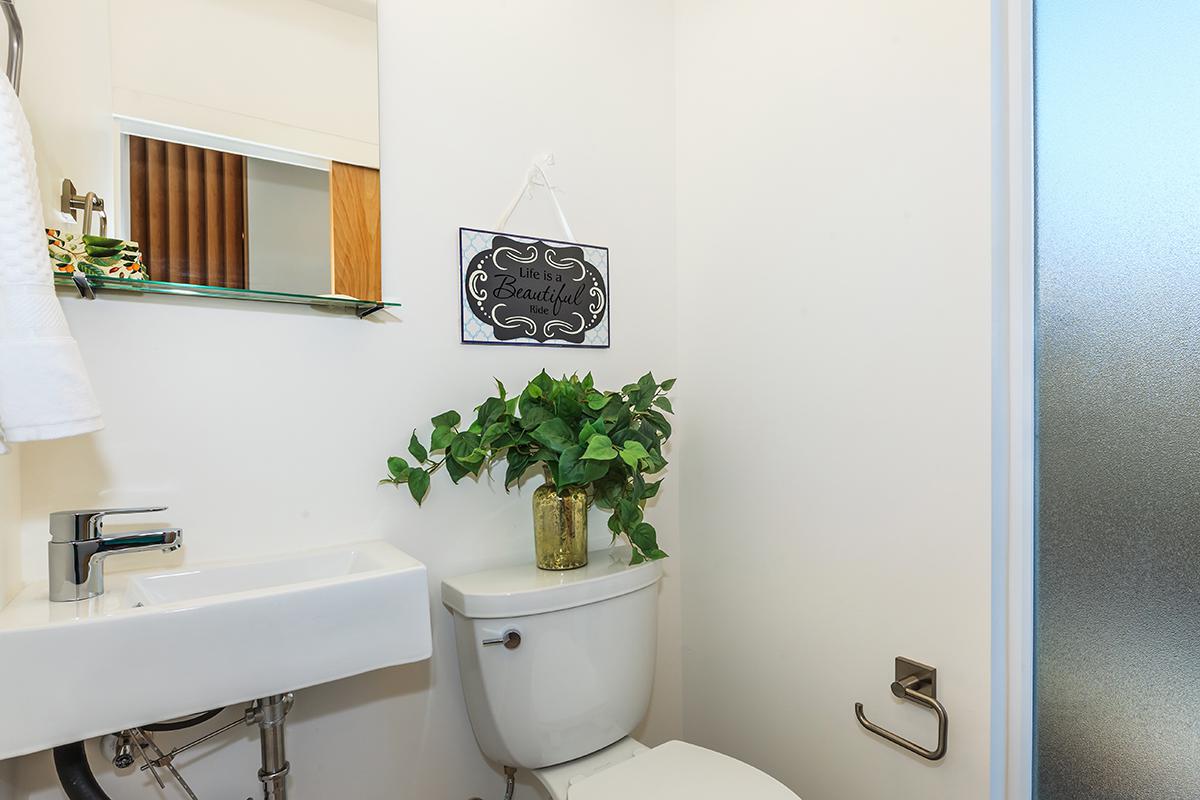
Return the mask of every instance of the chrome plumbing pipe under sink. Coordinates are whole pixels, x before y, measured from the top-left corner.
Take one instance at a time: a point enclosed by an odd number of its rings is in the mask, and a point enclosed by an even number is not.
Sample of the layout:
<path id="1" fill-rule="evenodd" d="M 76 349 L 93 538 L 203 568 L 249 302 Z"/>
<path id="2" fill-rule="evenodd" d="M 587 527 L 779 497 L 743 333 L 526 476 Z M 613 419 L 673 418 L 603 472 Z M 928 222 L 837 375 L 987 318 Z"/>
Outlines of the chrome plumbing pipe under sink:
<path id="1" fill-rule="evenodd" d="M 145 507 L 140 508 L 76 510 L 53 512 L 49 518 L 50 541 L 48 545 L 49 571 L 49 600 L 57 602 L 77 601 L 100 596 L 104 591 L 103 562 L 109 555 L 157 550 L 171 552 L 182 546 L 182 530 L 177 527 L 103 536 L 103 521 L 106 516 L 116 514 L 149 513 L 165 511 L 166 507 Z"/>

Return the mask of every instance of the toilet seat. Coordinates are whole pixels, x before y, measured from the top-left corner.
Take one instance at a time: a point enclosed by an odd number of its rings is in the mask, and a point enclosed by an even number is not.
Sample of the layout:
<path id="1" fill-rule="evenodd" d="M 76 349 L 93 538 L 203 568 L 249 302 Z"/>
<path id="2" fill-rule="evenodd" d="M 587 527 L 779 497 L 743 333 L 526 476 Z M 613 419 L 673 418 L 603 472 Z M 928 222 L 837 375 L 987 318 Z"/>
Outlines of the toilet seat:
<path id="1" fill-rule="evenodd" d="M 594 756 L 552 768 L 561 776 L 574 765 L 579 767 L 574 776 L 565 781 L 567 793 L 556 796 L 567 800 L 731 800 L 800 800 L 795 794 L 767 774 L 732 757 L 681 741 L 671 741 L 649 750 L 630 739 L 625 739 L 604 751 L 603 766 L 593 762 Z M 544 780 L 547 788 L 556 789 Z"/>

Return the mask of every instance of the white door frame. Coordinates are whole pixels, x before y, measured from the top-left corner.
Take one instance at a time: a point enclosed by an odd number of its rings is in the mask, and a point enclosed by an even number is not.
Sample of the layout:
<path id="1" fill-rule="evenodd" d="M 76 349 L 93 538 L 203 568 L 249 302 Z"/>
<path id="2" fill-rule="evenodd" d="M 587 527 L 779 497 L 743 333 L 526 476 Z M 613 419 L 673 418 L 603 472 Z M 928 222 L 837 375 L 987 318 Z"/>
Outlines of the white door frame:
<path id="1" fill-rule="evenodd" d="M 1033 0 L 993 0 L 994 102 L 994 210 L 993 517 L 992 747 L 991 800 L 1033 800 L 1035 504 L 1034 295 Z"/>

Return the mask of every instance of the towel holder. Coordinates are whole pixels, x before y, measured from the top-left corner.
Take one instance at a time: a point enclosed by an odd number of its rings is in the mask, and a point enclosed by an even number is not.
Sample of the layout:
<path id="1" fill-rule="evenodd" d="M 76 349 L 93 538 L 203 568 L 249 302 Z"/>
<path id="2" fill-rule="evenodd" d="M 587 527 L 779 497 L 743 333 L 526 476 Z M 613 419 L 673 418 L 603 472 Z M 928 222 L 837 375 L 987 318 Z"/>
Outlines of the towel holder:
<path id="1" fill-rule="evenodd" d="M 107 236 L 107 216 L 104 200 L 94 192 L 90 191 L 85 194 L 79 194 L 70 178 L 64 178 L 61 189 L 60 204 L 60 209 L 63 214 L 68 215 L 73 219 L 78 220 L 78 212 L 82 209 L 83 215 L 81 231 L 83 235 L 90 235 L 93 214 L 98 214 L 100 218 L 100 236 Z M 7 0 L 0 0 L 1 4 Z"/>
<path id="2" fill-rule="evenodd" d="M 946 755 L 948 734 L 948 715 L 944 706 L 937 700 L 936 669 L 904 657 L 896 657 L 895 662 L 895 680 L 891 685 L 891 691 L 897 698 L 909 700 L 934 711 L 938 721 L 938 739 L 934 749 L 930 750 L 877 725 L 866 718 L 863 703 L 855 703 L 855 714 L 858 721 L 866 730 L 915 754 L 931 761 L 941 760 Z"/>
<path id="3" fill-rule="evenodd" d="M 7 22 L 8 30 L 8 43 L 6 69 L 6 74 L 13 87 L 15 93 L 19 95 L 21 78 L 23 46 L 23 29 L 13 0 L 0 0 L 0 9 L 2 9 Z"/>

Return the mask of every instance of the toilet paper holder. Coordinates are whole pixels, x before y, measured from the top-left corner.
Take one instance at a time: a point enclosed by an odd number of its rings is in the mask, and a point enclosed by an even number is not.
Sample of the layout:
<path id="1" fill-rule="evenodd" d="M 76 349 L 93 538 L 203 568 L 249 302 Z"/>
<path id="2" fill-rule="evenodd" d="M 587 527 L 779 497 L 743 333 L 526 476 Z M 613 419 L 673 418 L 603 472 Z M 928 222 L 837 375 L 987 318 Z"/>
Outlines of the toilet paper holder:
<path id="1" fill-rule="evenodd" d="M 911 701 L 934 711 L 938 720 L 938 739 L 934 749 L 930 750 L 877 725 L 866 718 L 863 703 L 855 703 L 855 714 L 858 721 L 866 730 L 930 761 L 938 761 L 946 755 L 948 732 L 948 715 L 944 706 L 937 698 L 936 668 L 902 657 L 896 657 L 895 662 L 895 680 L 891 685 L 891 691 L 897 698 Z"/>

